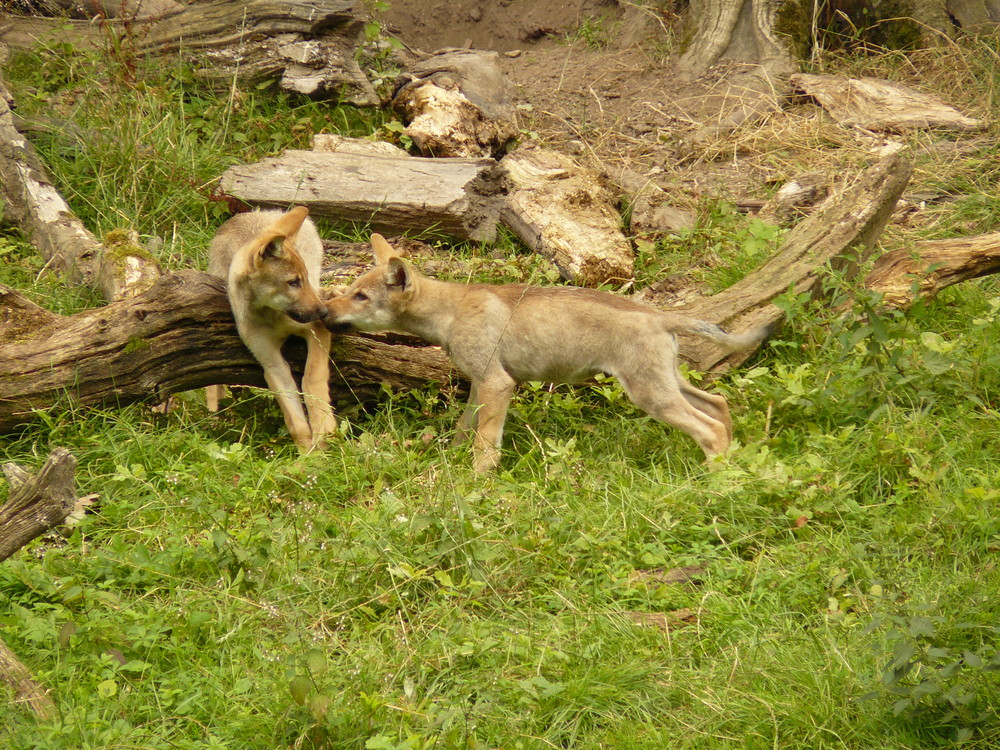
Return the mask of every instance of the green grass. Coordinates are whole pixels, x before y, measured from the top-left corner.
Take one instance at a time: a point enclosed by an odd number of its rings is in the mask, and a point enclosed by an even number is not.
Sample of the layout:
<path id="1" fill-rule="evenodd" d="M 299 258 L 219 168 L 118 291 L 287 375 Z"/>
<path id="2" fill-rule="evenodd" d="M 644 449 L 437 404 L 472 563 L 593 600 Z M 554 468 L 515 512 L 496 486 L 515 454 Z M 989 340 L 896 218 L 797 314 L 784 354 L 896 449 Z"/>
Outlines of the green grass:
<path id="1" fill-rule="evenodd" d="M 0 635 L 55 698 L 57 718 L 40 722 L 0 694 L 0 746 L 16 748 L 770 748 L 855 748 L 993 747 L 998 742 L 1000 537 L 1000 287 L 994 277 L 961 284 L 904 315 L 877 315 L 863 293 L 831 276 L 827 300 L 782 299 L 789 319 L 756 360 L 712 385 L 732 402 L 737 444 L 724 469 L 707 473 L 694 442 L 638 413 L 613 380 L 585 388 L 526 386 L 512 404 L 501 471 L 487 478 L 472 474 L 469 452 L 447 445 L 461 406 L 443 383 L 347 412 L 342 437 L 323 455 L 298 456 L 267 393 L 250 390 L 219 416 L 207 413 L 199 394 L 186 394 L 168 416 L 144 408 L 56 410 L 0 442 L 0 460 L 38 467 L 53 446 L 67 446 L 78 459 L 77 492 L 100 494 L 96 508 L 69 537 L 48 535 L 0 565 Z M 381 128 L 382 120 L 258 92 L 235 107 L 172 70 L 104 99 L 69 106 L 66 115 L 91 128 L 97 112 L 131 107 L 135 137 L 116 154 L 104 143 L 74 145 L 86 155 L 71 165 L 57 136 L 38 143 L 75 210 L 103 232 L 124 225 L 163 239 L 162 256 L 176 265 L 199 265 L 204 241 L 221 218 L 206 186 L 231 162 L 255 159 L 299 142 L 313 126 L 360 134 Z M 722 287 L 768 254 L 769 230 L 712 205 L 688 241 L 696 254 L 726 253 L 706 281 Z M 47 274 L 22 239 L 0 238 L 0 280 L 67 314 L 97 302 Z M 542 279 L 547 271 L 504 240 L 475 276 Z M 75 60 L 45 59 L 9 72 L 17 92 L 42 85 Z M 669 583 L 665 572 L 694 564 L 702 571 L 690 585 Z M 967 200 L 980 232 L 990 229 L 991 205 Z M 152 148 L 141 176 L 135 174 L 136 153 Z M 670 268 L 671 246 L 649 261 Z M 832 314 L 837 300 L 851 303 L 849 315 Z"/>

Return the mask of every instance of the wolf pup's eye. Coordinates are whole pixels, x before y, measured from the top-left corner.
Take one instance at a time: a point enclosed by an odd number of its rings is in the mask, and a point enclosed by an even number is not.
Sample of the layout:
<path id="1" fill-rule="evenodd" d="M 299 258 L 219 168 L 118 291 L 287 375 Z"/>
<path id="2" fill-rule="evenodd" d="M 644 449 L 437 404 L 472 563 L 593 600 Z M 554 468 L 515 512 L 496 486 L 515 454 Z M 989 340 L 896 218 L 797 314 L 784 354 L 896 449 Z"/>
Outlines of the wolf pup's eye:
<path id="1" fill-rule="evenodd" d="M 354 294 L 353 299 L 360 302 L 366 301 L 369 299 L 368 295 L 363 292 L 359 291 Z"/>
<path id="2" fill-rule="evenodd" d="M 287 282 L 288 286 L 293 288 L 297 288 L 301 287 L 301 283 L 302 283 L 300 278 L 295 278 Z"/>

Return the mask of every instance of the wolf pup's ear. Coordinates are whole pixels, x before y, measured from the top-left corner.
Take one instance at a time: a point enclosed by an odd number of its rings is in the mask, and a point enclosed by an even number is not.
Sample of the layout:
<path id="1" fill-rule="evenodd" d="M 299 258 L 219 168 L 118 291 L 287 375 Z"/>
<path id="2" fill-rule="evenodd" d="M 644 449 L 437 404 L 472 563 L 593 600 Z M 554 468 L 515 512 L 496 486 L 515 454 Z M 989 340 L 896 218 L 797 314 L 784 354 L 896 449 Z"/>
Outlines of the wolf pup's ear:
<path id="1" fill-rule="evenodd" d="M 398 257 L 398 255 L 389 243 L 379 234 L 375 233 L 371 235 L 371 242 L 374 256 L 377 264 L 384 265 L 388 263 L 391 258 Z"/>
<path id="2" fill-rule="evenodd" d="M 286 237 L 291 236 L 297 233 L 308 216 L 309 212 L 308 208 L 304 206 L 295 206 L 279 217 L 269 228 L 275 233 Z"/>
<path id="3" fill-rule="evenodd" d="M 284 245 L 285 237 L 281 236 L 262 239 L 267 240 L 260 244 L 258 248 L 254 253 L 252 257 L 252 262 L 254 266 L 260 266 L 265 261 L 270 258 L 279 259 L 285 256 L 285 252 Z"/>
<path id="4" fill-rule="evenodd" d="M 405 261 L 398 257 L 393 257 L 388 259 L 385 277 L 385 282 L 388 287 L 396 288 L 400 291 L 405 291 L 410 287 L 411 281 L 409 269 Z"/>

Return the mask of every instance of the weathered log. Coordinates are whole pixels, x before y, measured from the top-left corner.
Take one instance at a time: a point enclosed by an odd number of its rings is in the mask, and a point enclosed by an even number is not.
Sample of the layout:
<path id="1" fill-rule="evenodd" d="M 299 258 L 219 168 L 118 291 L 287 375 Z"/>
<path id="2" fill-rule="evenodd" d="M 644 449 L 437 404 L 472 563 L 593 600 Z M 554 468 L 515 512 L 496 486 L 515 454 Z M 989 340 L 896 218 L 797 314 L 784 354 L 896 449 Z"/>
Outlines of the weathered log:
<path id="1" fill-rule="evenodd" d="M 633 249 L 621 229 L 621 217 L 614 205 L 614 197 L 593 175 L 562 154 L 544 148 L 519 148 L 502 159 L 501 164 L 507 171 L 511 187 L 501 213 L 501 221 L 515 232 L 528 247 L 552 259 L 564 278 L 580 285 L 596 287 L 608 283 L 621 285 L 634 279 Z"/>
<path id="2" fill-rule="evenodd" d="M 222 281 L 195 270 L 161 277 L 151 289 L 141 295 L 70 316 L 57 315 L 33 305 L 12 289 L 0 286 L 0 412 L 0 433 L 34 419 L 34 410 L 44 410 L 56 405 L 125 405 L 138 402 L 161 403 L 171 394 L 215 384 L 265 386 L 261 368 L 239 338 Z M 397 389 L 411 389 L 429 381 L 448 382 L 452 369 L 443 351 L 407 337 L 356 335 L 333 337 L 331 391 L 335 405 L 377 400 L 382 382 Z M 305 346 L 289 345 L 287 355 L 299 374 L 304 366 Z"/>
<path id="3" fill-rule="evenodd" d="M 352 153 L 348 151 L 325 152 L 288 150 L 281 157 L 268 159 L 253 165 L 231 167 L 222 176 L 220 188 L 226 195 L 255 206 L 286 206 L 292 203 L 307 205 L 311 214 L 352 221 L 368 222 L 375 228 L 392 232 L 411 230 L 418 232 L 439 231 L 464 240 L 490 241 L 495 237 L 497 220 L 506 186 L 502 171 L 493 159 L 425 159 L 415 157 Z"/>
<path id="4" fill-rule="evenodd" d="M 14 702 L 28 707 L 35 715 L 44 720 L 53 718 L 55 714 L 55 705 L 48 692 L 35 681 L 27 667 L 22 664 L 6 644 L 0 638 L 0 681 L 6 684 L 12 692 Z"/>
<path id="5" fill-rule="evenodd" d="M 771 301 L 786 292 L 801 293 L 817 290 L 824 270 L 828 265 L 840 268 L 849 276 L 856 272 L 857 264 L 867 256 L 892 213 L 912 171 L 910 163 L 898 153 L 885 158 L 823 202 L 811 215 L 789 231 L 780 250 L 755 271 L 722 292 L 681 305 L 678 309 L 700 318 L 717 323 L 734 332 L 741 332 L 760 325 L 777 323 L 783 314 Z M 737 354 L 727 357 L 711 342 L 684 340 L 681 353 L 701 371 L 721 372 L 746 360 L 752 353 Z M 654 284 L 641 297 L 660 306 L 668 306 L 673 297 L 659 294 Z M 852 260 L 847 256 L 852 247 L 859 254 Z"/>
<path id="6" fill-rule="evenodd" d="M 99 48 L 111 41 L 128 40 L 127 48 L 139 55 L 178 55 L 191 64 L 196 76 L 209 83 L 230 88 L 235 80 L 242 83 L 279 78 L 281 88 L 312 96 L 335 97 L 358 105 L 376 105 L 380 100 L 354 58 L 362 39 L 363 22 L 354 0 L 219 0 L 183 6 L 176 10 L 137 19 L 105 19 L 100 22 L 11 16 L 0 19 L 0 42 L 15 48 L 29 48 L 53 38 L 80 48 Z"/>
<path id="7" fill-rule="evenodd" d="M 971 237 L 917 242 L 913 249 L 903 248 L 889 252 L 879 257 L 863 282 L 868 288 L 882 294 L 882 304 L 889 308 L 906 309 L 920 298 L 932 298 L 943 288 L 967 280 L 1000 272 L 1000 232 Z"/>
<path id="8" fill-rule="evenodd" d="M 36 476 L 31 474 L 24 468 L 11 462 L 2 466 L 10 487 L 8 500 L 0 509 L 0 563 L 29 542 L 51 529 L 64 523 L 78 508 L 79 500 L 75 494 L 74 479 L 76 460 L 66 449 L 58 448 L 52 451 Z M 0 639 L 0 680 L 12 690 L 15 703 L 25 705 L 40 718 L 49 719 L 55 714 L 55 705 L 45 689 L 34 680 L 30 672 Z"/>
<path id="9" fill-rule="evenodd" d="M 159 266 L 153 258 L 133 241 L 113 241 L 106 246 L 84 227 L 57 191 L 31 144 L 14 127 L 12 113 L 13 100 L 0 78 L 0 204 L 4 208 L 0 220 L 17 226 L 30 240 L 49 266 L 66 273 L 73 282 L 90 286 L 101 292 L 106 300 L 114 300 L 135 294 L 146 289 L 159 274 Z"/>
<path id="10" fill-rule="evenodd" d="M 172 0 L 35 0 L 30 4 L 46 15 L 63 16 L 79 19 L 92 19 L 96 15 L 101 18 L 127 18 L 138 19 L 161 15 L 181 8 L 181 4 Z"/>
<path id="11" fill-rule="evenodd" d="M 798 74 L 790 78 L 794 89 L 814 99 L 839 123 L 878 132 L 898 132 L 920 128 L 930 128 L 963 131 L 982 130 L 985 126 L 983 122 L 963 115 L 957 110 L 932 96 L 895 82 L 873 78 L 848 78 L 843 76 Z"/>
<path id="12" fill-rule="evenodd" d="M 410 120 L 405 132 L 425 156 L 446 157 L 500 156 L 509 142 L 517 136 L 516 117 L 513 103 L 515 96 L 514 87 L 503 74 L 498 63 L 499 55 L 496 51 L 449 49 L 439 52 L 413 66 L 398 78 L 392 104 Z"/>
<path id="13" fill-rule="evenodd" d="M 4 464 L 3 469 L 10 485 L 9 499 L 0 509 L 0 561 L 4 560 L 32 540 L 49 530 L 63 523 L 76 509 L 78 500 L 74 488 L 74 475 L 77 461 L 66 449 L 58 448 L 53 451 L 37 474 L 32 476 L 23 468 L 13 464 Z"/>

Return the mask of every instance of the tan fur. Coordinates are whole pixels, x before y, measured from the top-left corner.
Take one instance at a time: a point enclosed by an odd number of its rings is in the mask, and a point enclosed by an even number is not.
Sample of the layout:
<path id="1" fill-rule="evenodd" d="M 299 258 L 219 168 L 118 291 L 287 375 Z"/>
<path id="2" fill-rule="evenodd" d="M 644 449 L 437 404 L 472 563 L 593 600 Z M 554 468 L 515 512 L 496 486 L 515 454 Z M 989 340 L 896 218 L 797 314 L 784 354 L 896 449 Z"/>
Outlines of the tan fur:
<path id="1" fill-rule="evenodd" d="M 579 288 L 449 283 L 426 278 L 398 256 L 380 235 L 371 236 L 377 264 L 338 297 L 329 300 L 326 324 L 331 330 L 393 330 L 414 334 L 445 348 L 457 367 L 469 377 L 473 386 L 469 402 L 457 426 L 456 443 L 464 442 L 472 434 L 475 468 L 480 471 L 494 469 L 499 462 L 504 420 L 515 385 L 525 381 L 577 383 L 602 373 L 618 377 L 630 399 L 644 412 L 693 436 L 709 460 L 729 449 L 733 430 L 726 398 L 696 388 L 684 379 L 678 369 L 676 333 L 688 333 L 711 339 L 732 351 L 747 350 L 759 344 L 770 333 L 766 327 L 736 337 L 711 323 L 648 307 L 610 293 Z"/>
<path id="2" fill-rule="evenodd" d="M 228 295 L 241 339 L 263 367 L 266 381 L 278 400 L 289 433 L 302 451 L 326 447 L 325 436 L 337 427 L 329 400 L 329 362 L 330 332 L 321 321 L 328 312 L 317 294 L 322 260 L 322 244 L 306 208 L 299 206 L 285 212 L 274 210 L 237 214 L 221 226 L 212 241 L 209 252 L 209 273 L 228 280 Z M 289 365 L 280 351 L 287 337 L 295 335 L 307 341 L 307 359 L 302 384 L 305 409 Z M 211 386 L 207 391 L 208 407 L 215 411 L 223 386 Z"/>

